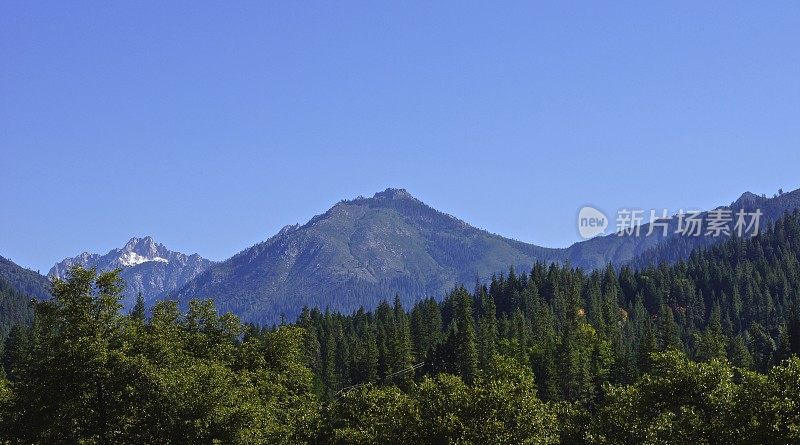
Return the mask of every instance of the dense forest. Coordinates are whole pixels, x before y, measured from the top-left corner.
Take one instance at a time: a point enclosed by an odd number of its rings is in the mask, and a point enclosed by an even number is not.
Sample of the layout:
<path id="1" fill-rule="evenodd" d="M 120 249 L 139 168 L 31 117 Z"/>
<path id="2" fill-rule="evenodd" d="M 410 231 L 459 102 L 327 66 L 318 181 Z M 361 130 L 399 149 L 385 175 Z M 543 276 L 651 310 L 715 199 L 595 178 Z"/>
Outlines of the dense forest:
<path id="1" fill-rule="evenodd" d="M 30 305 L 31 298 L 25 294 L 20 292 L 9 282 L 0 277 L 0 339 L 5 339 L 12 328 L 18 324 L 30 325 L 33 319 L 33 311 Z"/>
<path id="2" fill-rule="evenodd" d="M 49 298 L 50 294 L 50 284 L 47 278 L 39 273 L 19 266 L 8 259 L 0 256 L 0 281 L 4 281 L 19 292 L 36 298 L 43 299 Z"/>
<path id="3" fill-rule="evenodd" d="M 638 269 L 627 267 L 588 272 L 568 266 L 539 264 L 523 274 L 512 269 L 471 290 L 458 286 L 440 302 L 428 297 L 405 309 L 398 297 L 375 308 L 347 314 L 305 308 L 297 321 L 267 328 L 243 324 L 232 314 L 218 314 L 210 301 L 192 301 L 185 312 L 174 302 L 162 301 L 146 313 L 142 302 L 129 314 L 119 313 L 122 284 L 117 274 L 75 268 L 67 279 L 53 282 L 53 299 L 34 303 L 33 324 L 13 327 L 5 343 L 0 398 L 0 437 L 12 443 L 295 443 L 366 444 L 403 443 L 800 443 L 800 213 L 786 214 L 756 238 L 731 240 L 694 252 L 687 261 Z"/>

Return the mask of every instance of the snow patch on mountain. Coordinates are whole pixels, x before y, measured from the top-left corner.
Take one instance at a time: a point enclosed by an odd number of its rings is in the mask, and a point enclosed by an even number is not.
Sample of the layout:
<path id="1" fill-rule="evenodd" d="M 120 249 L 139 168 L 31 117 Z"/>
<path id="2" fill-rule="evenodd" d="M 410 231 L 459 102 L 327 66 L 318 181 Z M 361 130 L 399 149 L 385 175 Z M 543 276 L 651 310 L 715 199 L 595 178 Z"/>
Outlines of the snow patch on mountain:
<path id="1" fill-rule="evenodd" d="M 135 252 L 130 251 L 125 253 L 118 258 L 118 262 L 123 266 L 128 266 L 128 267 L 152 261 L 158 262 L 169 263 L 169 260 L 161 257 L 155 257 L 149 258 L 145 256 L 139 254 Z"/>

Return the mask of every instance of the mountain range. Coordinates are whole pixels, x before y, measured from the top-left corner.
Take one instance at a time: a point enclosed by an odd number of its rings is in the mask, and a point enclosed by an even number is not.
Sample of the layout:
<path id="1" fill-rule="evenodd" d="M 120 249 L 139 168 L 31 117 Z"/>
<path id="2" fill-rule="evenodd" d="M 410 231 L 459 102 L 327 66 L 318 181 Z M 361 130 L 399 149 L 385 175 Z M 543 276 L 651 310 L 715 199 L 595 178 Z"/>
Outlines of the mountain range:
<path id="1" fill-rule="evenodd" d="M 53 278 L 64 278 L 71 267 L 78 265 L 88 268 L 95 268 L 100 271 L 107 271 L 119 268 L 121 271 L 120 275 L 126 282 L 125 296 L 122 302 L 125 308 L 131 308 L 140 293 L 147 304 L 162 296 L 166 292 L 179 288 L 197 276 L 214 263 L 196 254 L 189 255 L 169 250 L 163 245 L 154 241 L 152 237 L 146 236 L 141 238 L 135 237 L 131 239 L 121 248 L 114 249 L 103 255 L 85 252 L 75 257 L 65 259 L 53 266 L 47 276 Z"/>
<path id="2" fill-rule="evenodd" d="M 568 248 L 566 258 L 574 266 L 589 270 L 603 267 L 607 264 L 620 265 L 628 264 L 638 267 L 664 262 L 671 263 L 687 258 L 691 251 L 701 247 L 705 247 L 723 240 L 728 237 L 706 236 L 705 231 L 712 216 L 710 211 L 699 212 L 697 217 L 702 223 L 703 230 L 699 236 L 683 236 L 678 234 L 679 218 L 675 215 L 665 219 L 657 220 L 666 224 L 666 236 L 661 228 L 654 228 L 651 234 L 650 223 L 641 224 L 637 233 L 626 234 L 614 233 L 604 236 L 600 236 L 574 244 Z M 735 202 L 711 210 L 723 209 L 730 211 L 730 215 L 734 220 L 726 225 L 731 234 L 734 230 L 736 215 L 740 210 L 749 213 L 760 211 L 760 226 L 775 220 L 786 212 L 800 207 L 800 189 L 787 193 L 780 193 L 771 198 L 745 191 Z"/>
<path id="3" fill-rule="evenodd" d="M 656 231 L 647 237 L 649 225 L 642 226 L 641 236 L 611 234 L 576 243 L 563 249 L 541 247 L 502 237 L 471 226 L 463 221 L 434 209 L 415 198 L 405 190 L 390 188 L 369 198 L 341 201 L 323 214 L 316 216 L 304 225 L 288 226 L 269 239 L 209 268 L 169 296 L 184 303 L 193 298 L 213 298 L 223 310 L 230 310 L 253 322 L 273 322 L 283 316 L 290 320 L 297 316 L 303 306 L 328 308 L 347 312 L 362 307 L 371 308 L 397 294 L 406 305 L 425 296 L 441 297 L 457 284 L 471 284 L 512 267 L 525 272 L 536 262 L 565 262 L 587 269 L 641 262 L 675 261 L 687 256 L 691 249 L 723 240 L 702 236 L 691 238 L 675 235 L 679 218 L 668 218 L 669 235 L 665 237 Z M 746 193 L 726 208 L 750 211 L 760 208 L 764 212 L 763 221 L 775 219 L 785 211 L 800 206 L 800 189 L 771 199 Z M 658 249 L 664 244 L 679 244 L 684 250 Z M 706 221 L 708 212 L 700 214 L 700 219 Z"/>
<path id="4" fill-rule="evenodd" d="M 406 305 L 426 296 L 440 297 L 458 284 L 472 285 L 477 280 L 485 281 L 511 267 L 524 272 L 537 262 L 564 262 L 589 270 L 604 267 L 608 264 L 642 267 L 663 262 L 674 262 L 687 257 L 692 250 L 712 244 L 724 238 L 677 236 L 678 217 L 667 217 L 668 235 L 648 234 L 649 224 L 643 224 L 640 236 L 611 234 L 576 243 L 566 248 L 546 248 L 506 238 L 474 227 L 455 217 L 438 211 L 415 198 L 405 190 L 389 188 L 371 197 L 340 201 L 326 212 L 301 225 L 287 226 L 271 237 L 217 264 L 200 256 L 171 251 L 149 237 L 133 238 L 122 247 L 102 255 L 85 252 L 57 263 L 49 272 L 48 277 L 64 277 L 67 270 L 75 264 L 105 270 L 120 268 L 127 284 L 124 305 L 130 308 L 139 292 L 149 305 L 159 299 L 176 299 L 184 306 L 191 298 L 213 298 L 221 310 L 230 310 L 251 323 L 274 323 L 283 316 L 292 321 L 304 306 L 326 308 L 348 312 L 360 307 L 371 308 L 397 294 Z M 770 198 L 746 192 L 731 204 L 721 207 L 732 211 L 761 209 L 763 223 L 774 220 L 785 212 L 800 207 L 800 189 Z M 0 278 L 24 294 L 42 298 L 47 297 L 48 279 L 0 257 Z M 709 212 L 700 214 L 705 221 Z"/>

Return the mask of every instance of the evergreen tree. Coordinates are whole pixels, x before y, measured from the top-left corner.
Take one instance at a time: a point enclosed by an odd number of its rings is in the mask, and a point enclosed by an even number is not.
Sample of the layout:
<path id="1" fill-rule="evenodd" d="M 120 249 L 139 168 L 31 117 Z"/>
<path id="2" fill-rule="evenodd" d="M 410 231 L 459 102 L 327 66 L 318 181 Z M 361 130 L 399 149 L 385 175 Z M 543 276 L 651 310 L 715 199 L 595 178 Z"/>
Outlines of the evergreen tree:
<path id="1" fill-rule="evenodd" d="M 496 346 L 498 334 L 496 319 L 496 309 L 493 299 L 484 292 L 481 297 L 482 314 L 479 321 L 479 365 L 480 369 L 487 369 L 496 352 Z"/>
<path id="2" fill-rule="evenodd" d="M 145 305 L 143 297 L 141 292 L 138 292 L 135 304 L 131 312 L 130 316 L 134 319 L 143 322 L 145 318 Z"/>
<path id="3" fill-rule="evenodd" d="M 659 315 L 659 342 L 661 350 L 673 349 L 682 350 L 682 343 L 679 332 L 679 328 L 674 318 L 672 310 L 668 305 L 662 305 Z"/>
<path id="4" fill-rule="evenodd" d="M 719 305 L 715 304 L 712 309 L 707 325 L 702 335 L 696 337 L 696 343 L 695 356 L 698 360 L 705 361 L 717 358 L 726 358 L 726 342 L 722 331 L 722 327 L 720 317 L 720 309 Z"/>
<path id="5" fill-rule="evenodd" d="M 472 305 L 472 298 L 463 287 L 454 291 L 451 296 L 456 308 L 456 317 L 454 321 L 455 352 L 457 367 L 459 374 L 467 384 L 472 384 L 477 373 L 478 361 L 478 357 L 474 324 Z"/>

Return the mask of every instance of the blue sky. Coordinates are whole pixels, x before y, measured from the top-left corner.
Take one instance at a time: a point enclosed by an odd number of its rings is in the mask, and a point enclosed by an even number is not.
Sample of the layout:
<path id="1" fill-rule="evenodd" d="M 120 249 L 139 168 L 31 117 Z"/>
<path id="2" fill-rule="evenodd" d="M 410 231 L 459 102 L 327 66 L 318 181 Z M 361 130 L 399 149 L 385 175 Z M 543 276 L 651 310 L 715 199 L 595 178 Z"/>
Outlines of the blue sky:
<path id="1" fill-rule="evenodd" d="M 173 2 L 113 2 L 3 1 L 0 5 L 0 254 L 44 273 L 56 261 L 86 250 L 103 253 L 135 236 L 151 235 L 170 248 L 219 260 L 272 235 L 284 225 L 307 220 L 340 200 L 400 186 L 429 204 L 495 233 L 546 246 L 566 246 L 579 239 L 574 221 L 579 207 L 589 203 L 606 210 L 623 207 L 706 208 L 731 202 L 744 190 L 770 194 L 800 187 L 800 3 L 796 2 L 415 2 Z"/>

